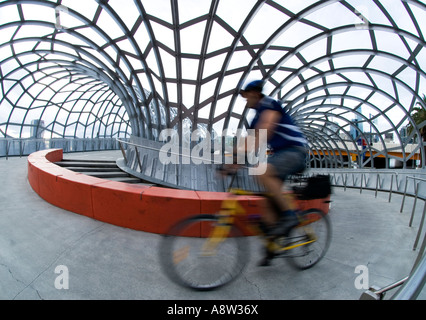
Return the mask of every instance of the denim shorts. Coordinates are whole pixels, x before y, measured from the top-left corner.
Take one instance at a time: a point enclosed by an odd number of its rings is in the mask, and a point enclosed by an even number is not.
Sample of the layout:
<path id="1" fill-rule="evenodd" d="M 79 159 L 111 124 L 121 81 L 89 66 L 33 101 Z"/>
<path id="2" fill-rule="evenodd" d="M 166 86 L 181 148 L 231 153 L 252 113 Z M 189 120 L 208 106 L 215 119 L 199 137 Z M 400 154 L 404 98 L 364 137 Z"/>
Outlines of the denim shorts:
<path id="1" fill-rule="evenodd" d="M 306 163 L 307 151 L 304 147 L 293 147 L 287 148 L 273 152 L 273 154 L 268 157 L 268 164 L 272 165 L 276 170 L 278 175 L 283 181 L 287 179 L 289 175 L 298 173 L 303 172 L 306 167 Z"/>

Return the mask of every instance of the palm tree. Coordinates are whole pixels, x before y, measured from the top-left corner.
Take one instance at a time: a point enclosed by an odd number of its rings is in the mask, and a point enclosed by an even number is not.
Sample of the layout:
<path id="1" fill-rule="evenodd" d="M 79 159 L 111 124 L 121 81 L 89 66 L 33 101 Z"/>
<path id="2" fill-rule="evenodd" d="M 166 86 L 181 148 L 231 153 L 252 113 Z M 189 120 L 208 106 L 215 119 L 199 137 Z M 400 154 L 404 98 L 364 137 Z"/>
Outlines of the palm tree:
<path id="1" fill-rule="evenodd" d="M 414 107 L 411 116 L 414 122 L 416 127 L 417 127 L 423 123 L 426 119 L 426 109 L 424 109 L 421 103 L 417 102 L 418 107 Z M 426 125 L 421 126 L 419 129 L 422 139 L 424 147 L 425 155 L 426 153 L 426 147 L 424 143 L 426 140 Z M 409 136 L 414 129 L 414 126 L 410 123 L 407 128 L 407 132 Z M 426 96 L 424 93 L 423 98 L 423 102 L 426 106 Z M 426 165 L 426 160 L 422 161 L 422 166 Z"/>

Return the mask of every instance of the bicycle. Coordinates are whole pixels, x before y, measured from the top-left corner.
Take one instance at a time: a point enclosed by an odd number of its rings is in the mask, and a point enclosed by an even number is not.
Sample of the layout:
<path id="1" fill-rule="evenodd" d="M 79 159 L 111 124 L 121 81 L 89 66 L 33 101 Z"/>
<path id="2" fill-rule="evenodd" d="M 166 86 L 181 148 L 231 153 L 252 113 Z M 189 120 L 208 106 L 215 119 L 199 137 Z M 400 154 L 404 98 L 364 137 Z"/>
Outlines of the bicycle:
<path id="1" fill-rule="evenodd" d="M 302 270 L 311 268 L 323 258 L 329 247 L 331 239 L 331 224 L 329 216 L 319 209 L 297 210 L 299 224 L 290 230 L 288 236 L 270 238 L 265 236 L 259 227 L 260 215 L 247 215 L 238 198 L 240 195 L 263 196 L 265 195 L 237 189 L 230 189 L 229 197 L 222 202 L 220 210 L 215 214 L 201 214 L 184 219 L 176 224 L 165 234 L 160 246 L 160 260 L 164 271 L 171 280 L 180 285 L 197 290 L 211 290 L 225 285 L 237 278 L 249 261 L 249 253 L 248 236 L 260 236 L 264 243 L 265 248 L 276 257 L 288 258 L 292 266 Z M 294 187 L 294 196 L 299 199 L 310 200 L 318 197 L 308 187 L 309 183 L 304 187 Z M 328 202 L 328 196 L 323 200 Z"/>

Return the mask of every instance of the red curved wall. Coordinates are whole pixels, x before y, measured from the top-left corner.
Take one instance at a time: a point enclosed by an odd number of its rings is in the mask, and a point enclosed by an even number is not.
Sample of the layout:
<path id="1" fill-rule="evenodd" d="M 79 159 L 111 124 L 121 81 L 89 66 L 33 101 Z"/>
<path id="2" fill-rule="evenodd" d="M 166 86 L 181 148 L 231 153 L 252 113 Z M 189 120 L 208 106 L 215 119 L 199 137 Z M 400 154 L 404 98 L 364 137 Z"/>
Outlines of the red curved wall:
<path id="1" fill-rule="evenodd" d="M 83 215 L 104 222 L 127 228 L 154 233 L 164 234 L 170 226 L 183 218 L 201 213 L 213 213 L 219 211 L 221 202 L 227 197 L 228 193 L 218 192 L 190 191 L 129 184 L 92 177 L 57 166 L 53 163 L 63 159 L 63 149 L 51 149 L 33 153 L 28 158 L 28 179 L 33 190 L 48 202 L 63 209 Z M 241 203 L 248 213 L 255 213 L 259 211 L 259 197 L 241 196 Z M 329 205 L 320 200 L 310 200 L 298 204 L 305 208 L 312 207 L 320 208 L 327 213 L 329 209 Z"/>

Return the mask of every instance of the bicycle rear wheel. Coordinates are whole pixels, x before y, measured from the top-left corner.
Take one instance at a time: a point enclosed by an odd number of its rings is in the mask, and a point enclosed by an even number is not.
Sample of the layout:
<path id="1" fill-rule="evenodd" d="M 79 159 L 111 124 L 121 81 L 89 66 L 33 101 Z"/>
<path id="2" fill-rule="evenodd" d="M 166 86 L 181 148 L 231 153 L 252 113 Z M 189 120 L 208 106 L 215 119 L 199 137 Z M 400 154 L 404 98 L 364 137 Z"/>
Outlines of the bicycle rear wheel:
<path id="1" fill-rule="evenodd" d="M 238 276 L 242 271 L 248 260 L 248 241 L 243 235 L 240 229 L 233 225 L 230 226 L 229 236 L 222 238 L 215 239 L 211 237 L 199 238 L 201 237 L 187 236 L 195 230 L 202 230 L 203 235 L 207 236 L 211 234 L 214 229 L 218 224 L 218 217 L 214 215 L 199 215 L 183 220 L 174 226 L 163 239 L 160 250 L 160 257 L 162 266 L 165 272 L 171 280 L 185 287 L 198 290 L 211 290 L 227 284 Z"/>
<path id="2" fill-rule="evenodd" d="M 331 223 L 329 217 L 320 210 L 316 209 L 309 209 L 300 214 L 301 223 L 296 227 L 291 230 L 288 239 L 297 243 L 302 244 L 291 249 L 287 257 L 290 257 L 289 262 L 295 267 L 302 270 L 310 268 L 319 262 L 325 255 L 329 247 L 331 240 Z"/>

